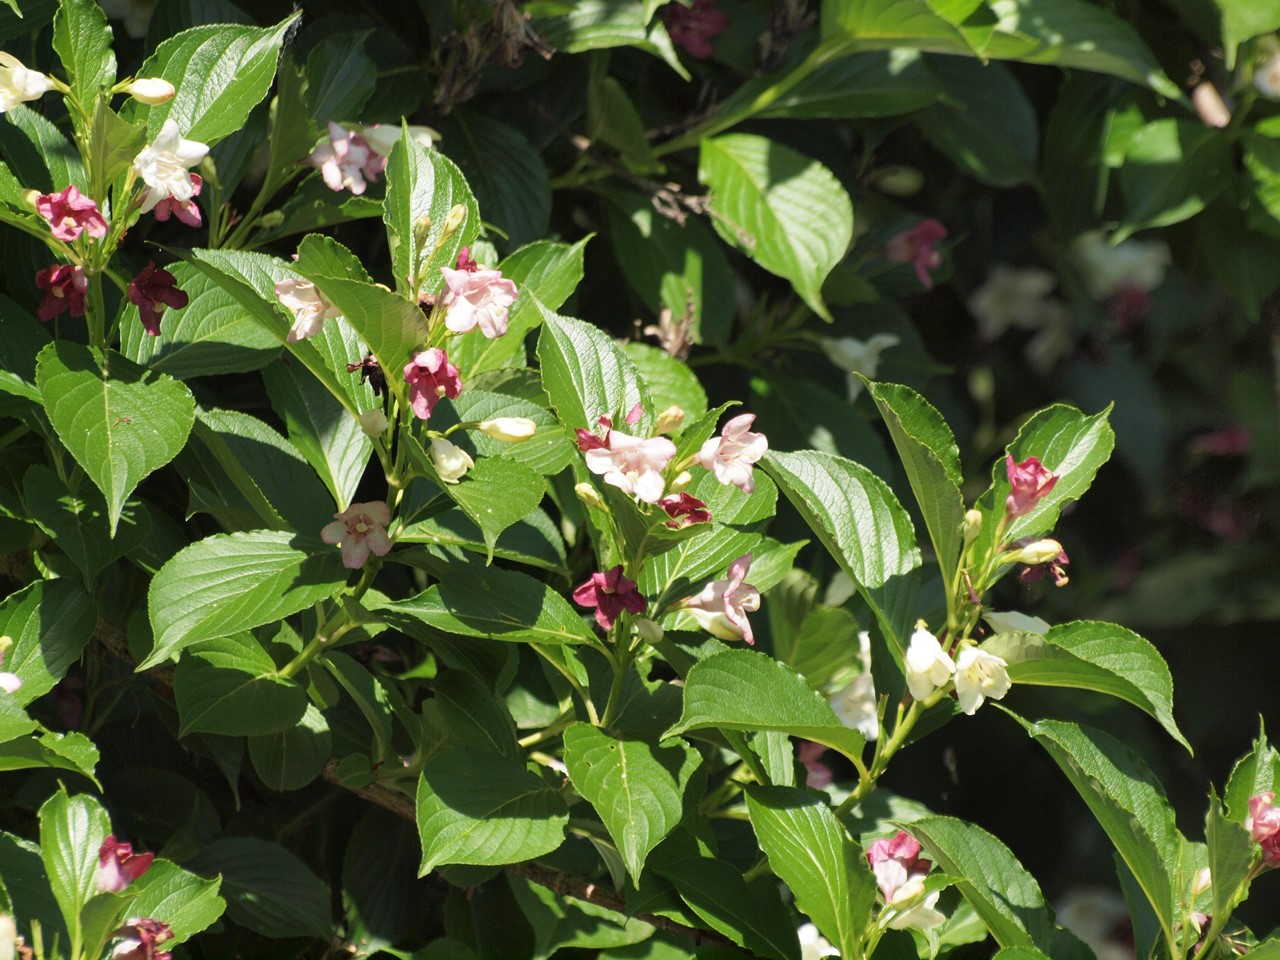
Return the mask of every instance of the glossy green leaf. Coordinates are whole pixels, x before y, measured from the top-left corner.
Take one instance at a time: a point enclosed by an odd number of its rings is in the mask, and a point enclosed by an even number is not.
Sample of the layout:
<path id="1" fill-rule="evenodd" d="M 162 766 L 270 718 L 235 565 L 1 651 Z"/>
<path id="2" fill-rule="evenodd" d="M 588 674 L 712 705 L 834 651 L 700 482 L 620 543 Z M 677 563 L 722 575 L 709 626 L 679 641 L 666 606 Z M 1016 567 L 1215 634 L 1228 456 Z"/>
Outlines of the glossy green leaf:
<path id="1" fill-rule="evenodd" d="M 519 417 L 533 420 L 539 427 L 529 440 L 513 443 L 490 437 L 477 429 L 466 436 L 483 457 L 500 457 L 525 464 L 542 475 L 551 475 L 563 470 L 578 453 L 576 446 L 553 415 L 543 407 L 522 399 L 482 390 L 465 390 L 453 403 L 453 409 L 461 421 L 480 421 L 502 417 Z"/>
<path id="2" fill-rule="evenodd" d="M 294 14 L 275 26 L 264 28 L 224 24 L 195 26 L 163 41 L 139 70 L 138 76 L 166 78 L 178 91 L 165 103 L 149 107 L 134 101 L 133 113 L 125 116 L 144 118 L 153 137 L 167 119 L 174 119 L 183 138 L 210 145 L 243 127 L 252 108 L 265 98 L 274 80 L 280 47 L 298 15 Z"/>
<path id="3" fill-rule="evenodd" d="M 659 20 L 652 19 L 652 5 L 604 0 L 580 0 L 567 8 L 562 4 L 549 4 L 549 19 L 535 19 L 533 27 L 550 47 L 569 54 L 625 46 L 635 47 L 660 57 L 681 76 L 688 79 L 688 73 L 680 63 L 667 32 Z M 535 17 L 541 12 L 536 5 L 534 11 Z"/>
<path id="4" fill-rule="evenodd" d="M 1211 881 L 1212 910 L 1210 916 L 1228 916 L 1234 908 L 1239 888 L 1247 879 L 1254 865 L 1256 848 L 1250 833 L 1240 824 L 1226 818 L 1221 803 L 1215 793 L 1211 792 L 1205 824 L 1205 833 Z"/>
<path id="5" fill-rule="evenodd" d="M 151 582 L 148 604 L 155 645 L 138 669 L 145 669 L 166 661 L 185 648 L 201 641 L 229 636 L 247 629 L 272 623 L 335 594 L 347 581 L 338 549 L 322 544 L 322 552 L 309 552 L 294 545 L 291 533 L 274 531 L 257 532 L 216 535 L 187 546 L 164 565 Z"/>
<path id="6" fill-rule="evenodd" d="M 54 19 L 53 48 L 66 72 L 71 93 L 91 116 L 100 90 L 113 86 L 116 76 L 116 62 L 112 47 L 112 33 L 102 8 L 92 0 L 60 0 Z"/>
<path id="7" fill-rule="evenodd" d="M 504 530 L 493 546 L 493 556 L 555 572 L 565 579 L 569 576 L 564 540 L 557 526 L 543 510 L 536 510 Z M 451 510 L 406 527 L 398 538 L 398 543 L 420 543 L 443 546 L 457 546 L 468 551 L 488 555 L 488 548 L 479 529 L 459 510 Z"/>
<path id="8" fill-rule="evenodd" d="M 314 704 L 306 703 L 300 722 L 273 732 L 248 737 L 248 751 L 255 772 L 269 789 L 279 792 L 301 789 L 317 779 L 333 752 L 331 732 L 327 721 Z"/>
<path id="9" fill-rule="evenodd" d="M 36 720 L 32 719 L 16 701 L 10 698 L 0 699 L 0 743 L 12 741 L 25 737 L 38 729 L 40 725 Z"/>
<path id="10" fill-rule="evenodd" d="M 570 317 L 562 317 L 540 306 L 543 322 L 537 350 L 544 388 L 562 423 L 567 427 L 595 430 L 599 416 L 610 416 L 618 429 L 626 430 L 625 417 L 637 403 L 644 403 L 647 416 L 652 416 L 648 393 L 633 363 L 607 333 L 592 325 Z M 643 417 L 634 432 L 642 435 L 647 417 Z"/>
<path id="11" fill-rule="evenodd" d="M 306 707 L 306 692 L 295 682 L 277 676 L 277 665 L 251 634 L 240 634 L 203 642 L 186 650 L 177 667 L 173 685 L 180 723 L 179 736 L 200 732 L 237 736 L 271 733 L 292 727 L 302 716 Z"/>
<path id="12" fill-rule="evenodd" d="M 523 760 L 523 752 L 517 741 L 515 724 L 504 702 L 497 697 L 488 683 L 469 672 L 461 670 L 443 670 L 436 678 L 433 685 L 434 700 L 451 741 L 457 745 L 474 747 L 485 752 L 504 756 L 514 760 Z"/>
<path id="13" fill-rule="evenodd" d="M 460 483 L 446 485 L 446 492 L 481 530 L 491 562 L 497 539 L 502 532 L 530 514 L 541 501 L 545 488 L 543 478 L 529 466 L 517 460 L 490 455 L 481 459 Z"/>
<path id="14" fill-rule="evenodd" d="M 97 893 L 98 853 L 106 837 L 111 831 L 107 814 L 96 799 L 86 794 L 70 796 L 61 788 L 41 806 L 39 813 L 41 854 L 51 888 L 67 925 L 73 936 L 80 927 L 80 912 Z"/>
<path id="15" fill-rule="evenodd" d="M 875 883 L 858 845 L 852 841 L 830 808 L 825 796 L 805 789 L 777 787 L 752 787 L 745 793 L 752 826 L 775 875 L 786 883 L 795 897 L 797 907 L 811 919 L 842 956 L 856 956 L 860 938 L 876 899 Z"/>
<path id="16" fill-rule="evenodd" d="M 1114 237 L 1117 243 L 1143 228 L 1171 225 L 1188 219 L 1201 211 L 1227 187 L 1232 161 L 1230 146 L 1215 129 L 1198 122 L 1169 118 L 1152 121 L 1136 134 L 1129 145 L 1119 172 L 1119 181 L 1127 202 L 1121 224 Z"/>
<path id="17" fill-rule="evenodd" d="M 643 119 L 621 83 L 615 78 L 604 74 L 605 60 L 598 60 L 591 63 L 592 75 L 587 87 L 588 101 L 588 127 L 590 138 L 604 143 L 616 150 L 624 166 L 634 174 L 653 174 L 662 170 L 647 137 Z"/>
<path id="18" fill-rule="evenodd" d="M 440 581 L 416 597 L 383 606 L 378 613 L 393 625 L 401 618 L 411 618 L 447 633 L 509 641 L 552 644 L 593 642 L 593 634 L 582 618 L 556 590 L 526 575 L 497 568 L 476 571 L 455 567 L 440 577 Z"/>
<path id="19" fill-rule="evenodd" d="M 507 878 L 521 913 L 533 928 L 535 941 L 531 960 L 548 960 L 556 951 L 574 948 L 582 950 L 600 950 L 602 956 L 609 956 L 612 948 L 621 948 L 644 942 L 653 935 L 655 928 L 650 924 L 585 900 L 557 895 L 555 891 L 510 873 Z M 448 956 L 438 960 L 470 960 L 464 956 Z M 423 960 L 437 960 L 434 956 Z"/>
<path id="20" fill-rule="evenodd" d="M 13 739 L 5 739 L 0 734 L 0 770 L 7 771 L 38 768 L 68 770 L 82 775 L 100 787 L 95 775 L 100 756 L 98 749 L 89 738 L 78 732 L 63 734 L 47 732 L 38 735 Z M 6 721 L 0 717 L 0 726 Z"/>
<path id="21" fill-rule="evenodd" d="M 224 912 L 226 905 L 219 893 L 222 882 L 217 876 L 209 879 L 200 877 L 165 859 L 156 859 L 144 875 L 130 885 L 129 910 L 145 917 L 164 917 L 173 934 L 172 945 L 180 944 L 211 926 Z"/>
<path id="22" fill-rule="evenodd" d="M 1268 791 L 1280 793 L 1280 754 L 1268 743 L 1264 729 L 1260 730 L 1249 752 L 1237 762 L 1231 773 L 1223 793 L 1223 801 L 1230 818 L 1237 823 L 1243 823 L 1250 814 L 1248 799 Z"/>
<path id="23" fill-rule="evenodd" d="M 424 854 L 418 875 L 424 875 L 442 864 L 500 865 L 532 859 L 552 852 L 562 844 L 568 819 L 567 809 L 556 791 L 519 761 L 470 749 L 445 750 L 428 760 L 419 779 L 416 802 L 417 823 Z"/>
<path id="24" fill-rule="evenodd" d="M 1213 5 L 1220 9 L 1223 50 L 1227 69 L 1234 69 L 1237 49 L 1240 43 L 1258 36 L 1273 33 L 1280 28 L 1280 3 L 1275 0 L 1214 0 Z"/>
<path id="25" fill-rule="evenodd" d="M 715 228 L 727 242 L 739 247 L 767 270 L 791 282 L 804 301 L 824 319 L 832 320 L 820 293 L 824 279 L 845 254 L 853 238 L 853 206 L 845 189 L 829 170 L 820 163 L 777 142 L 750 134 L 730 134 L 702 141 L 698 178 L 711 189 Z"/>
<path id="26" fill-rule="evenodd" d="M 194 420 L 194 401 L 187 387 L 166 376 L 148 372 L 116 353 L 103 354 L 63 339 L 47 346 L 38 356 L 36 378 L 46 412 L 60 440 L 106 497 L 111 531 L 114 536 L 126 500 L 141 480 L 173 459 L 184 446 Z"/>
<path id="27" fill-rule="evenodd" d="M 27 106 L 19 105 L 5 112 L 6 123 L 0 123 L 0 144 L 3 148 L 7 162 L 24 186 L 50 192 L 59 191 L 71 183 L 87 194 L 89 187 L 81 156 L 76 148 L 58 126 L 42 114 Z"/>
<path id="28" fill-rule="evenodd" d="M 679 825 L 683 815 L 685 790 L 702 761 L 699 754 L 680 740 L 665 747 L 639 740 L 623 738 L 585 723 L 577 723 L 564 731 L 565 763 L 575 788 L 596 810 L 621 854 L 632 883 L 638 888 L 642 869 L 651 850 Z"/>
<path id="29" fill-rule="evenodd" d="M 672 407 L 679 407 L 685 415 L 685 423 L 691 424 L 706 414 L 708 403 L 705 391 L 692 369 L 685 363 L 663 350 L 638 341 L 633 341 L 624 345 L 624 351 L 637 367 L 650 392 L 655 412 L 660 413 Z"/>
<path id="30" fill-rule="evenodd" d="M 1093 621 L 1076 621 L 1055 626 L 1044 636 L 1028 633 L 1000 633 L 983 644 L 983 648 L 1005 659 L 1009 666 L 1009 676 L 1014 683 L 1087 689 L 1123 699 L 1152 716 L 1178 742 L 1190 752 L 1191 748 L 1179 730 L 1173 717 L 1173 682 L 1167 665 L 1155 647 L 1137 634 L 1115 624 Z"/>
<path id="31" fill-rule="evenodd" d="M 222 885 L 219 892 L 226 902 L 226 915 L 230 921 L 268 938 L 279 939 L 306 937 L 327 941 L 332 934 L 334 925 L 330 915 L 330 892 L 305 863 L 278 844 L 251 836 L 222 837 L 206 845 L 187 866 L 197 873 L 210 876 L 221 875 Z"/>
<path id="32" fill-rule="evenodd" d="M 22 706 L 31 703 L 50 691 L 80 657 L 92 636 L 97 620 L 97 609 L 93 600 L 78 583 L 62 579 L 53 581 L 39 581 L 11 594 L 0 603 L 0 636 L 9 636 L 15 644 L 4 657 L 3 670 L 17 674 L 23 686 L 10 697 Z"/>
<path id="33" fill-rule="evenodd" d="M 865 741 L 859 732 L 844 725 L 823 697 L 811 689 L 804 678 L 766 654 L 744 650 L 730 650 L 702 659 L 691 668 L 685 680 L 683 708 L 681 719 L 663 735 L 668 738 L 691 730 L 714 728 L 742 731 L 774 730 L 824 744 L 849 757 L 860 757 Z"/>

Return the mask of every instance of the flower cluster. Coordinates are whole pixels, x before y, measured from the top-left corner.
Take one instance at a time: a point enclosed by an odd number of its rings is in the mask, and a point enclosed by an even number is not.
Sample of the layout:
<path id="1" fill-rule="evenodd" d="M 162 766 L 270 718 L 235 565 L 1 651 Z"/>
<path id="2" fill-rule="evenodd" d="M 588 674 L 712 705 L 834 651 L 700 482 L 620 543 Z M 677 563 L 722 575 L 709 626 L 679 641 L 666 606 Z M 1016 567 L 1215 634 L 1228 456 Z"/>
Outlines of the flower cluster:
<path id="1" fill-rule="evenodd" d="M 1254 842 L 1260 845 L 1263 865 L 1272 868 L 1280 868 L 1280 809 L 1274 805 L 1274 792 L 1268 791 L 1253 797 L 1249 801 L 1249 815 L 1244 825 L 1249 831 Z"/>
<path id="2" fill-rule="evenodd" d="M 956 696 L 964 713 L 972 716 L 986 699 L 1001 700 L 1011 687 L 1006 661 L 969 643 L 962 644 L 954 660 L 922 621 L 918 621 L 911 637 L 906 655 L 906 678 L 910 695 L 917 700 L 926 700 L 954 679 Z"/>
<path id="3" fill-rule="evenodd" d="M 936 908 L 939 892 L 925 894 L 924 880 L 933 864 L 920 857 L 921 849 L 920 843 L 904 831 L 899 831 L 891 838 L 874 841 L 868 848 L 866 855 L 885 905 L 885 913 L 889 929 L 928 929 L 941 925 L 946 919 Z"/>

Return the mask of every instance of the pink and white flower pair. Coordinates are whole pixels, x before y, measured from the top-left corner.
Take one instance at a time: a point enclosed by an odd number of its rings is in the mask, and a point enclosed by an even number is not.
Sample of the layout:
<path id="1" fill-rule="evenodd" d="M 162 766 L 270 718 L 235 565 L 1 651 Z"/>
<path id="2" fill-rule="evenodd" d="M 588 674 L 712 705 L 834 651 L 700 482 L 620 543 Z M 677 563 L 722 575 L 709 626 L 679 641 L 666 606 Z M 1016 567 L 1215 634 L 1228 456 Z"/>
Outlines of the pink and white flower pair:
<path id="1" fill-rule="evenodd" d="M 866 856 L 884 901 L 888 928 L 901 930 L 913 927 L 922 930 L 938 926 L 945 922 L 945 916 L 935 909 L 939 892 L 925 894 L 924 880 L 933 864 L 920 857 L 921 849 L 920 843 L 904 831 L 899 831 L 891 838 L 874 841 L 868 848 Z"/>
<path id="2" fill-rule="evenodd" d="M 750 645 L 754 645 L 754 637 L 747 614 L 758 610 L 760 605 L 760 593 L 754 585 L 744 583 L 754 557 L 750 554 L 746 554 L 734 560 L 729 566 L 727 578 L 709 582 L 701 592 L 680 602 L 679 607 L 694 617 L 701 627 L 720 640 L 744 640 Z"/>

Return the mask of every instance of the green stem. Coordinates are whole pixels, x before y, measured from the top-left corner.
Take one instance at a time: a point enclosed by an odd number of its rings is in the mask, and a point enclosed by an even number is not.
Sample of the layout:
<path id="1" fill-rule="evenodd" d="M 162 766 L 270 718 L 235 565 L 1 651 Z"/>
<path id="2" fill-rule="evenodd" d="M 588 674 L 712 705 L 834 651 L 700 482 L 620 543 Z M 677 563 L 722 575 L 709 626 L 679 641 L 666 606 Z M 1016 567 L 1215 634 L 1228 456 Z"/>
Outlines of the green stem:
<path id="1" fill-rule="evenodd" d="M 758 758 L 746 743 L 745 739 L 738 731 L 721 730 L 730 746 L 739 756 L 757 782 L 763 785 L 769 785 L 772 781 L 763 768 Z"/>
<path id="2" fill-rule="evenodd" d="M 588 693 L 566 667 L 548 654 L 541 644 L 531 643 L 530 647 L 536 652 L 563 676 L 582 701 L 587 712 L 589 720 L 594 726 L 600 726 L 599 718 L 594 705 Z"/>
<path id="3" fill-rule="evenodd" d="M 86 320 L 91 345 L 98 347 L 105 354 L 107 349 L 106 334 L 106 312 L 105 301 L 102 290 L 102 279 L 100 274 L 91 274 L 88 278 L 88 297 L 86 303 Z"/>

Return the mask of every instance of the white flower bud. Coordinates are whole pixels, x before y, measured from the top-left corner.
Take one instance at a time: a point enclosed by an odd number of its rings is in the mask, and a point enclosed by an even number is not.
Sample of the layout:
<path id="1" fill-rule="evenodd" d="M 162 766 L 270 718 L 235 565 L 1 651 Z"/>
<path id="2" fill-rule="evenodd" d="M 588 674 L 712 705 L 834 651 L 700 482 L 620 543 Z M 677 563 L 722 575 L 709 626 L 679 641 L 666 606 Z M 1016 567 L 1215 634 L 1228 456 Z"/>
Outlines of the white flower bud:
<path id="1" fill-rule="evenodd" d="M 379 408 L 372 408 L 361 413 L 358 418 L 362 429 L 365 434 L 372 437 L 380 436 L 385 433 L 388 426 L 388 420 L 384 412 Z"/>
<path id="2" fill-rule="evenodd" d="M 583 504 L 590 508 L 603 509 L 607 509 L 607 507 L 594 485 L 586 481 L 576 484 L 574 490 L 576 495 Z"/>
<path id="3" fill-rule="evenodd" d="M 983 516 L 981 512 L 975 509 L 970 509 L 964 515 L 962 532 L 965 545 L 967 546 L 974 542 L 981 530 L 983 522 Z"/>
<path id="4" fill-rule="evenodd" d="M 134 80 L 124 88 L 127 93 L 142 103 L 156 105 L 166 102 L 173 97 L 176 91 L 172 83 L 161 78 L 140 78 Z"/>
<path id="5" fill-rule="evenodd" d="M 655 643 L 662 640 L 664 634 L 664 630 L 659 624 L 652 620 L 644 618 L 637 618 L 632 624 L 636 634 L 649 643 Z"/>
<path id="6" fill-rule="evenodd" d="M 1022 563 L 1032 566 L 1050 562 L 1056 560 L 1064 551 L 1060 543 L 1051 539 L 1041 539 L 1003 554 L 1000 559 L 1007 563 Z"/>
<path id="7" fill-rule="evenodd" d="M 923 620 L 918 621 L 911 637 L 906 655 L 906 678 L 910 693 L 916 700 L 925 700 L 939 688 L 948 683 L 956 667 L 950 656 L 944 651 L 936 637 L 928 631 Z"/>
<path id="8" fill-rule="evenodd" d="M 477 428 L 487 435 L 496 439 L 513 443 L 522 442 L 533 437 L 537 429 L 537 423 L 529 418 L 515 417 L 501 417 L 480 422 Z"/>
<path id="9" fill-rule="evenodd" d="M 455 483 L 474 467 L 474 461 L 465 451 L 449 441 L 442 438 L 432 438 L 430 449 L 430 458 L 441 480 L 447 483 Z"/>

